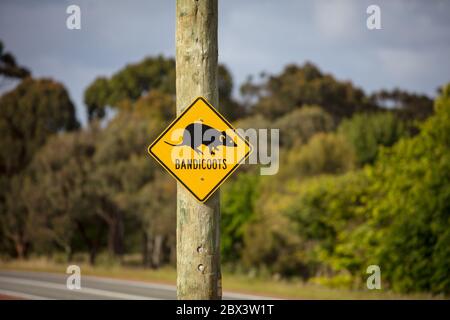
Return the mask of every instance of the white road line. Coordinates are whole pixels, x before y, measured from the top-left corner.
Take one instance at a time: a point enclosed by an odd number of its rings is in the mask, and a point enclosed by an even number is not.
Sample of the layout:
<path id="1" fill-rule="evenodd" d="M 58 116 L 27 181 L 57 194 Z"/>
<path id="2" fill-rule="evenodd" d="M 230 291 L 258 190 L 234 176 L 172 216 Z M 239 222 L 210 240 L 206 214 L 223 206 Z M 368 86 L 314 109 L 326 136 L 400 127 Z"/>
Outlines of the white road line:
<path id="1" fill-rule="evenodd" d="M 91 280 L 92 281 L 96 281 L 104 283 L 122 285 L 126 285 L 138 287 L 143 288 L 157 289 L 170 291 L 175 292 L 176 290 L 176 286 L 172 285 L 165 284 L 151 283 L 141 282 L 130 280 L 126 280 L 107 278 L 103 277 L 89 276 L 83 276 L 83 279 Z"/>
<path id="2" fill-rule="evenodd" d="M 112 298 L 131 300 L 155 300 L 158 298 L 153 298 L 149 297 L 116 292 L 108 291 L 97 289 L 83 287 L 79 290 L 70 290 L 70 292 L 83 293 Z M 29 280 L 14 278 L 0 277 L 0 282 L 4 282 L 9 283 L 26 285 L 51 289 L 69 291 L 65 285 L 57 284 L 46 282 L 34 280 Z"/>
<path id="3" fill-rule="evenodd" d="M 21 298 L 31 300 L 53 300 L 51 299 L 46 297 L 28 294 L 26 293 L 8 290 L 6 290 L 0 289 L 0 294 L 1 294 L 15 298 Z"/>
<path id="4" fill-rule="evenodd" d="M 107 278 L 92 276 L 85 276 L 82 278 L 90 280 L 104 283 L 122 285 L 126 285 L 138 287 L 165 290 L 169 291 L 176 292 L 176 286 L 172 285 L 140 282 L 131 280 L 124 280 Z M 246 294 L 237 293 L 229 292 L 223 292 L 223 297 L 226 298 L 242 299 L 255 300 L 273 300 L 276 298 L 271 297 Z"/>
<path id="5" fill-rule="evenodd" d="M 163 284 L 142 282 L 130 280 L 114 279 L 105 277 L 91 276 L 83 276 L 83 279 L 109 284 L 124 285 L 132 286 L 136 287 L 154 289 L 165 290 L 170 291 L 176 293 L 176 286 L 173 285 Z M 277 298 L 266 296 L 262 296 L 229 292 L 224 291 L 223 294 L 223 298 L 243 299 L 254 300 L 278 300 Z M 35 274 L 36 276 L 43 275 L 51 277 L 54 280 L 61 280 L 66 279 L 62 275 L 54 273 L 44 272 L 38 272 L 32 271 L 26 273 L 31 274 Z M 10 273 L 12 277 L 20 277 L 22 272 L 14 271 L 0 270 L 3 274 Z M 144 297 L 147 299 L 151 299 L 153 298 Z M 96 288 L 91 290 L 97 290 Z M 82 286 L 82 291 L 84 288 Z M 67 288 L 63 286 L 65 289 Z"/>

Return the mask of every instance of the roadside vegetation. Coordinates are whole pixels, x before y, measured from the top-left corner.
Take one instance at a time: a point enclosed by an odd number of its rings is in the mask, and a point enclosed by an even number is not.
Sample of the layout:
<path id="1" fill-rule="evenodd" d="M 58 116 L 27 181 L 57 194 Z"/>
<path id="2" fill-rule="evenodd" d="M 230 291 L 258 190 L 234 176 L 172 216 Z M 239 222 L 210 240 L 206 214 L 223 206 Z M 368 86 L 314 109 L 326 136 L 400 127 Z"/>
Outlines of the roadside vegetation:
<path id="1" fill-rule="evenodd" d="M 440 88 L 436 99 L 399 89 L 367 93 L 351 82 L 339 79 L 308 62 L 301 65 L 288 65 L 278 74 L 250 78 L 240 86 L 240 100 L 233 97 L 233 77 L 224 64 L 219 69 L 220 111 L 238 128 L 280 128 L 280 171 L 274 176 L 260 176 L 258 165 L 245 165 L 222 186 L 222 257 L 225 289 L 303 298 L 314 297 L 390 297 L 393 292 L 409 297 L 450 295 L 450 84 Z M 84 96 L 89 122 L 81 126 L 75 116 L 75 108 L 65 87 L 56 80 L 35 78 L 0 45 L 1 78 L 16 84 L 0 97 L 0 252 L 2 267 L 41 268 L 35 257 L 47 257 L 58 264 L 43 264 L 42 269 L 62 270 L 64 265 L 82 260 L 84 272 L 111 276 L 140 277 L 144 280 L 173 281 L 176 255 L 175 209 L 176 183 L 146 152 L 147 147 L 175 116 L 175 65 L 173 59 L 161 56 L 147 58 L 123 67 L 110 77 L 99 77 L 87 86 Z M 384 293 L 361 292 L 367 277 L 366 270 L 369 265 L 380 265 Z"/>
<path id="2" fill-rule="evenodd" d="M 234 272 L 223 271 L 223 290 L 230 292 L 265 296 L 278 299 L 388 299 L 443 299 L 445 296 L 435 296 L 428 294 L 400 294 L 385 290 L 352 290 L 333 288 L 317 284 L 307 284 L 298 279 L 275 279 L 269 276 L 251 276 Z M 81 269 L 81 275 L 102 277 L 126 280 L 142 281 L 146 282 L 176 285 L 176 271 L 172 266 L 167 266 L 156 269 L 148 269 L 138 265 L 136 266 L 105 262 L 93 266 L 86 262 L 78 263 Z M 46 258 L 35 258 L 27 260 L 0 260 L 0 270 L 14 270 L 66 274 L 67 264 L 54 262 Z M 128 259 L 132 261 L 137 257 L 132 257 Z"/>

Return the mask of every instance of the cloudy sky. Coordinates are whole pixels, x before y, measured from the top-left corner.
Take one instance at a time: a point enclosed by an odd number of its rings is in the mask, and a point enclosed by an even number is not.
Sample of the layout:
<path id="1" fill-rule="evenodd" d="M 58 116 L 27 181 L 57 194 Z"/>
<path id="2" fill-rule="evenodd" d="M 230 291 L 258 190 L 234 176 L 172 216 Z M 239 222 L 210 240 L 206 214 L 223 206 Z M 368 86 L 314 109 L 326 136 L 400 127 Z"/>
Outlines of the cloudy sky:
<path id="1" fill-rule="evenodd" d="M 398 87 L 434 96 L 438 86 L 450 81 L 450 1 L 446 0 L 340 0 L 219 0 L 219 60 L 227 65 L 233 74 L 236 88 L 251 74 L 257 75 L 262 71 L 278 74 L 287 63 L 301 64 L 308 60 L 340 79 L 350 80 L 368 92 L 382 88 Z M 77 115 L 83 122 L 86 118 L 83 97 L 84 88 L 99 75 L 110 75 L 128 63 L 137 62 L 146 56 L 160 54 L 175 56 L 175 0 L 53 0 L 13 0 L 0 0 L 0 37 L 6 48 L 15 55 L 19 63 L 28 66 L 36 77 L 51 77 L 64 83 L 77 107 Z M 81 30 L 67 30 L 66 25 L 66 7 L 72 4 L 80 5 L 81 11 Z M 381 30 L 368 30 L 366 26 L 367 8 L 372 3 L 381 7 Z"/>

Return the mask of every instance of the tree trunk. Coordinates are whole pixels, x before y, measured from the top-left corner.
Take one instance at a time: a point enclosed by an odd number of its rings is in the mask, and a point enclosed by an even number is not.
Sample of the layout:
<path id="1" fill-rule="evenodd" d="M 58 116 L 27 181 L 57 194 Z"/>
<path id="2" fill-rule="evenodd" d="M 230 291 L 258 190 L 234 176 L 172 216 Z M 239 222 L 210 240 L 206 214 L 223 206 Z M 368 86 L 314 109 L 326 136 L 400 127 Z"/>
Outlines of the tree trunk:
<path id="1" fill-rule="evenodd" d="M 72 261 L 74 252 L 71 246 L 68 246 L 67 250 L 66 251 L 67 262 L 70 263 Z"/>
<path id="2" fill-rule="evenodd" d="M 154 242 L 152 256 L 152 264 L 153 268 L 159 268 L 161 264 L 161 257 L 163 241 L 163 236 L 161 235 L 156 235 L 154 239 Z"/>
<path id="3" fill-rule="evenodd" d="M 23 260 L 25 256 L 25 245 L 19 241 L 18 240 L 15 244 L 15 248 L 17 257 L 19 260 Z"/>
<path id="4" fill-rule="evenodd" d="M 142 264 L 144 268 L 148 268 L 150 264 L 149 253 L 149 237 L 147 232 L 145 231 L 143 232 L 142 245 Z"/>
<path id="5" fill-rule="evenodd" d="M 120 213 L 116 213 L 114 217 L 108 225 L 108 247 L 109 251 L 112 256 L 122 256 L 123 252 L 123 218 Z"/>
<path id="6" fill-rule="evenodd" d="M 221 299 L 220 244 L 220 208 L 218 191 L 203 204 L 197 201 L 179 182 L 177 188 L 177 293 L 178 299 Z M 217 29 L 218 23 L 218 5 L 217 0 L 177 0 L 176 5 L 176 102 L 178 116 L 197 96 L 204 96 L 213 106 L 218 107 L 217 69 L 218 65 Z"/>
<path id="7" fill-rule="evenodd" d="M 89 253 L 89 262 L 91 266 L 94 266 L 96 261 L 97 251 L 96 247 L 91 247 Z"/>

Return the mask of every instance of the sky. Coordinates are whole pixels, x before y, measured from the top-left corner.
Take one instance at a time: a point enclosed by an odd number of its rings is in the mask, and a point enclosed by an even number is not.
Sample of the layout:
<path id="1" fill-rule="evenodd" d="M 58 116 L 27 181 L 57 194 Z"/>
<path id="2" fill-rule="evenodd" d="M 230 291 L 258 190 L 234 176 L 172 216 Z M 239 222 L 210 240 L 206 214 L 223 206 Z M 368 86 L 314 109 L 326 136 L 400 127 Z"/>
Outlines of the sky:
<path id="1" fill-rule="evenodd" d="M 292 63 L 301 64 L 310 60 L 325 72 L 333 74 L 338 79 L 349 80 L 369 93 L 382 88 L 391 89 L 396 87 L 434 96 L 438 87 L 450 81 L 450 0 L 308 0 L 219 0 L 219 61 L 227 66 L 233 75 L 236 97 L 240 86 L 250 74 L 256 76 L 263 72 L 274 74 L 280 73 L 286 65 Z M 110 76 L 127 64 L 141 61 L 144 57 L 161 54 L 172 57 L 175 53 L 175 0 L 38 0 L 0 0 L 0 38 L 3 42 L 6 50 L 12 52 L 20 64 L 29 68 L 35 77 L 50 77 L 64 84 L 76 106 L 78 119 L 86 123 L 86 111 L 83 102 L 83 91 L 97 76 Z M 66 26 L 66 8 L 73 3 L 81 8 L 81 30 L 69 30 Z M 377 4 L 381 10 L 381 30 L 369 30 L 366 25 L 367 16 L 366 9 L 371 4 Z"/>

